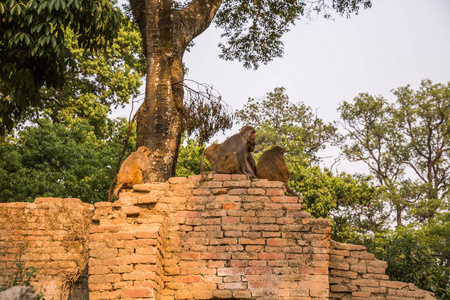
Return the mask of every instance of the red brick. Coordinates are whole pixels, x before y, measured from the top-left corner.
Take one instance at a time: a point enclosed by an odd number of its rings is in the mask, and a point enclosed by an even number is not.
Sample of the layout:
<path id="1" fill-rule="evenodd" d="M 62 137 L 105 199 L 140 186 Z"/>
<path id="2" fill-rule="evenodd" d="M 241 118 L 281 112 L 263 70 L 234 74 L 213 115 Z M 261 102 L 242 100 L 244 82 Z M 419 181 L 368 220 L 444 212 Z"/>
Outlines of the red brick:
<path id="1" fill-rule="evenodd" d="M 300 274 L 320 275 L 324 275 L 328 274 L 328 269 L 327 267 L 323 267 L 321 268 L 319 267 L 315 268 L 309 267 L 305 267 L 300 270 Z"/>
<path id="2" fill-rule="evenodd" d="M 277 231 L 263 231 L 262 236 L 264 238 L 279 237 L 281 236 L 281 232 Z"/>
<path id="3" fill-rule="evenodd" d="M 107 291 L 112 290 L 112 286 L 111 283 L 104 283 L 94 284 L 90 283 L 89 285 L 89 289 L 91 292 L 94 291 Z"/>
<path id="4" fill-rule="evenodd" d="M 224 290 L 222 289 L 229 290 L 244 289 L 246 288 L 246 284 L 242 282 L 234 282 L 232 283 L 219 283 L 218 286 L 219 289 Z"/>
<path id="5" fill-rule="evenodd" d="M 395 281 L 380 281 L 380 286 L 393 288 L 400 289 L 408 285 L 407 283 Z"/>
<path id="6" fill-rule="evenodd" d="M 241 217 L 241 222 L 244 223 L 249 224 L 253 224 L 258 223 L 258 218 L 256 217 Z"/>
<path id="7" fill-rule="evenodd" d="M 231 195 L 243 195 L 247 194 L 247 192 L 245 188 L 238 188 L 234 189 L 231 189 L 228 193 Z"/>
<path id="8" fill-rule="evenodd" d="M 240 238 L 239 240 L 239 244 L 246 245 L 264 245 L 265 243 L 265 239 L 256 239 Z"/>
<path id="9" fill-rule="evenodd" d="M 179 282 L 190 283 L 199 283 L 201 280 L 202 276 L 196 275 L 189 275 L 185 276 L 181 276 L 177 277 L 177 281 Z"/>
<path id="10" fill-rule="evenodd" d="M 153 289 L 145 288 L 138 288 L 140 289 L 134 288 L 136 289 L 128 289 L 122 290 L 121 294 L 122 298 L 149 298 L 154 296 Z"/>
<path id="11" fill-rule="evenodd" d="M 301 286 L 302 288 L 317 289 L 328 289 L 329 287 L 328 281 L 316 280 L 308 280 L 310 281 L 305 281 L 301 282 Z"/>
<path id="12" fill-rule="evenodd" d="M 236 209 L 240 208 L 240 204 L 232 203 L 225 203 L 222 205 L 222 209 L 227 210 L 232 209 Z"/>
<path id="13" fill-rule="evenodd" d="M 112 238 L 118 240 L 132 240 L 134 237 L 134 233 L 122 232 L 118 232 L 120 233 L 116 233 L 112 234 Z"/>
<path id="14" fill-rule="evenodd" d="M 222 223 L 226 224 L 233 223 L 239 223 L 239 217 L 222 217 Z"/>
<path id="15" fill-rule="evenodd" d="M 137 238 L 147 238 L 156 239 L 158 236 L 159 235 L 157 231 L 152 230 L 144 231 L 139 230 L 135 232 L 136 239 Z"/>
<path id="16" fill-rule="evenodd" d="M 282 210 L 283 205 L 282 204 L 272 203 L 266 203 L 264 207 L 265 210 Z"/>
<path id="17" fill-rule="evenodd" d="M 131 255 L 127 255 L 122 257 L 124 263 L 126 264 L 137 263 L 141 263 L 146 264 L 144 263 L 149 263 L 153 264 L 156 263 L 156 256 L 154 255 L 143 255 L 133 254 Z"/>
<path id="18" fill-rule="evenodd" d="M 181 255 L 181 259 L 188 260 L 199 260 L 200 258 L 200 253 L 196 252 L 183 252 Z"/>
<path id="19" fill-rule="evenodd" d="M 222 253 L 210 252 L 206 252 L 201 254 L 201 259 L 211 260 L 229 260 L 231 257 L 231 253 Z"/>
<path id="20" fill-rule="evenodd" d="M 265 195 L 265 190 L 261 188 L 249 188 L 247 192 L 250 195 Z"/>
<path id="21" fill-rule="evenodd" d="M 272 281 L 249 281 L 248 284 L 249 289 L 273 289 L 277 288 L 276 283 Z"/>
<path id="22" fill-rule="evenodd" d="M 236 259 L 249 260 L 258 259 L 258 253 L 241 252 L 237 252 L 232 254 L 232 259 Z"/>
<path id="23" fill-rule="evenodd" d="M 244 275 L 245 271 L 244 272 L 244 268 L 218 268 L 217 273 L 218 276 L 227 276 L 240 275 Z"/>
<path id="24" fill-rule="evenodd" d="M 352 292 L 352 296 L 354 297 L 369 298 L 371 297 L 371 293 L 369 292 Z"/>
<path id="25" fill-rule="evenodd" d="M 268 274 L 272 274 L 272 268 L 268 267 L 246 267 L 245 270 L 245 274 L 247 275 L 251 275 Z"/>
<path id="26" fill-rule="evenodd" d="M 154 280 L 145 280 L 141 281 L 135 281 L 134 283 L 134 287 L 137 288 L 149 288 L 154 289 L 158 286 L 157 285 Z"/>
<path id="27" fill-rule="evenodd" d="M 127 273 L 126 273 L 122 275 L 122 279 L 126 281 L 132 280 L 133 281 L 154 280 L 155 280 L 156 276 L 156 273 L 154 272 L 139 272 L 133 271 L 135 272 Z"/>
<path id="28" fill-rule="evenodd" d="M 267 195 L 270 196 L 282 196 L 286 193 L 281 189 L 267 189 Z"/>
<path id="29" fill-rule="evenodd" d="M 258 254 L 259 259 L 266 260 L 281 260 L 285 258 L 285 254 L 283 253 L 265 253 L 263 252 Z"/>
<path id="30" fill-rule="evenodd" d="M 213 179 L 214 180 L 223 181 L 227 180 L 231 180 L 231 174 L 214 174 L 212 175 Z"/>
<path id="31" fill-rule="evenodd" d="M 272 239 L 268 239 L 266 240 L 266 244 L 269 246 L 282 246 L 286 244 L 286 239 L 278 239 L 274 238 Z"/>
<path id="32" fill-rule="evenodd" d="M 299 204 L 283 204 L 283 208 L 287 209 L 288 210 L 301 210 L 302 208 L 302 204 L 298 203 Z"/>

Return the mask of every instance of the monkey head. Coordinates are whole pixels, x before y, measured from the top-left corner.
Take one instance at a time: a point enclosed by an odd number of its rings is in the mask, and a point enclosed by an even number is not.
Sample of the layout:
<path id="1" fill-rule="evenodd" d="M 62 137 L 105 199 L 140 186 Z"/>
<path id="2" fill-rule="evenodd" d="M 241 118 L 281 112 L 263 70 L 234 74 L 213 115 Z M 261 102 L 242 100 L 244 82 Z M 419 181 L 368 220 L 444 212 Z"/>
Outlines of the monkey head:
<path id="1" fill-rule="evenodd" d="M 281 154 L 282 155 L 284 155 L 284 149 L 282 147 L 278 146 L 273 146 L 269 151 L 277 152 Z"/>
<path id="2" fill-rule="evenodd" d="M 255 133 L 256 135 L 256 130 L 251 126 L 247 125 L 243 127 L 240 132 L 246 139 L 252 143 L 254 143 L 254 142 L 256 138 Z"/>
<path id="3" fill-rule="evenodd" d="M 143 153 L 147 158 L 151 153 L 151 152 L 149 148 L 145 146 L 140 146 L 137 150 L 136 152 L 141 153 Z"/>

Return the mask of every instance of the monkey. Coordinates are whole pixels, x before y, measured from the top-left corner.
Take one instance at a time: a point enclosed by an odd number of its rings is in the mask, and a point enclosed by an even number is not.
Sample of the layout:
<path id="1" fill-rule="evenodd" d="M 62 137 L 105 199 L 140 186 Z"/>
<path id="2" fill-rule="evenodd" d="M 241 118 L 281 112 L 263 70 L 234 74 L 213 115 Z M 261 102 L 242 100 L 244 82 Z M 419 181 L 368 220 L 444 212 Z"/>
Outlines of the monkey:
<path id="1" fill-rule="evenodd" d="M 204 170 L 204 158 L 206 157 L 207 160 L 213 165 L 217 159 L 217 154 L 221 144 L 214 144 L 204 149 L 206 150 L 202 153 L 200 161 L 200 167 L 202 176 L 203 178 Z"/>
<path id="2" fill-rule="evenodd" d="M 244 174 L 251 178 L 256 178 L 256 165 L 251 152 L 254 148 L 256 130 L 250 126 L 244 126 L 239 133 L 236 134 L 224 141 L 220 147 L 217 154 L 217 158 L 213 165 L 213 170 L 215 173 L 230 174 Z"/>
<path id="3" fill-rule="evenodd" d="M 283 148 L 279 146 L 275 146 L 264 152 L 258 160 L 257 166 L 257 170 L 258 178 L 263 179 L 267 179 L 270 181 L 279 181 L 283 182 L 288 193 L 288 194 L 299 197 L 294 191 L 290 189 L 288 185 L 288 181 L 290 178 L 290 173 L 286 165 Z"/>
<path id="4" fill-rule="evenodd" d="M 205 177 L 204 174 L 204 158 L 206 157 L 211 164 L 211 165 L 215 165 L 214 164 L 217 159 L 217 154 L 219 149 L 222 144 L 213 144 L 205 149 L 205 150 L 202 154 L 200 162 L 200 167 L 202 176 L 201 179 L 203 181 Z M 255 174 L 256 176 L 256 163 L 252 155 L 251 156 L 251 152 L 253 152 L 255 147 L 255 143 L 251 142 L 249 147 L 248 150 L 247 158 L 249 163 Z M 226 163 L 234 166 L 237 166 L 238 164 L 237 156 L 233 155 L 232 159 L 228 162 Z M 233 173 L 243 174 L 239 168 L 235 168 Z"/>
<path id="5" fill-rule="evenodd" d="M 124 187 L 132 187 L 133 185 L 141 183 L 143 181 L 145 173 L 145 169 L 147 168 L 149 162 L 148 158 L 151 152 L 146 146 L 141 146 L 134 152 L 129 155 L 122 164 L 122 165 L 117 176 L 117 184 L 112 194 L 117 198 L 120 190 Z"/>

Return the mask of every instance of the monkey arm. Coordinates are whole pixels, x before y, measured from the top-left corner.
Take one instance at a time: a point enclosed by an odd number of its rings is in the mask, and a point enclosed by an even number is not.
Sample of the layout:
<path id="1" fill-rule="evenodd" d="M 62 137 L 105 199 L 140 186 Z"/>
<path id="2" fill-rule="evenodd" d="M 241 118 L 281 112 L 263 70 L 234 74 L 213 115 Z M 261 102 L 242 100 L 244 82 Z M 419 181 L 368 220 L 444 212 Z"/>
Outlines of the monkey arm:
<path id="1" fill-rule="evenodd" d="M 237 157 L 239 163 L 243 173 L 251 178 L 256 178 L 256 175 L 252 168 L 251 169 L 250 164 L 247 160 L 247 156 L 245 152 L 246 151 L 240 151 L 236 153 Z"/>

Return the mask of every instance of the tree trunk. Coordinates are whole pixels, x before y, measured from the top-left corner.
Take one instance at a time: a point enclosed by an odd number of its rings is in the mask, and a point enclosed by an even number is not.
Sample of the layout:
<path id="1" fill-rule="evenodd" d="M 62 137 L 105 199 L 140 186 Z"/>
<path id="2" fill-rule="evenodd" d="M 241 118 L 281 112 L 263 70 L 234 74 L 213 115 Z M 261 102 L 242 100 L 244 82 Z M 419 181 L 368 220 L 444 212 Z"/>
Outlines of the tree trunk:
<path id="1" fill-rule="evenodd" d="M 145 99 L 138 112 L 137 121 L 137 137 L 136 146 L 147 146 L 152 154 L 149 161 L 147 182 L 160 182 L 165 181 L 175 174 L 180 141 L 183 130 L 182 125 L 182 118 L 184 90 L 183 88 L 184 74 L 182 59 L 185 49 L 191 40 L 208 28 L 221 3 L 221 0 L 193 0 L 185 9 L 177 11 L 173 10 L 173 0 L 130 0 L 131 7 L 136 20 L 139 25 L 144 42 L 144 48 L 147 59 L 147 73 L 145 95 Z"/>

